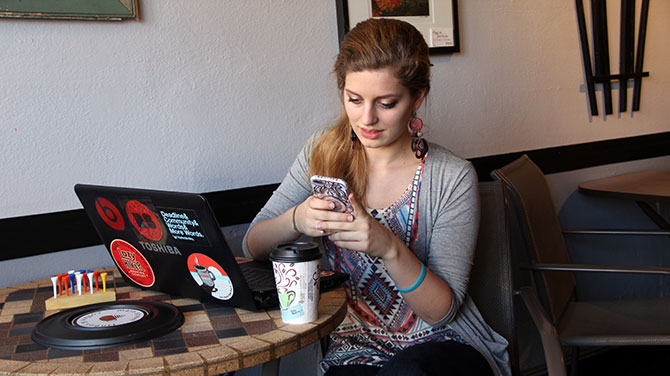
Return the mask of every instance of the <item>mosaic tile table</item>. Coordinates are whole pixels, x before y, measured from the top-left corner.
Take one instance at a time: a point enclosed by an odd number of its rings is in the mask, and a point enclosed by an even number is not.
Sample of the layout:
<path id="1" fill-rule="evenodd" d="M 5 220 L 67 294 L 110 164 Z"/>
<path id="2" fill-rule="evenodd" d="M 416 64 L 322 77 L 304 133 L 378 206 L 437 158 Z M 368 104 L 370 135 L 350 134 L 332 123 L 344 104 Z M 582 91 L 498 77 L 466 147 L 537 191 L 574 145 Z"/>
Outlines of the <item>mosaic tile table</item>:
<path id="1" fill-rule="evenodd" d="M 180 308 L 186 318 L 183 326 L 169 334 L 146 342 L 106 349 L 76 351 L 51 348 L 34 343 L 30 336 L 33 328 L 43 318 L 58 311 L 45 311 L 44 301 L 52 295 L 52 286 L 48 278 L 11 287 L 0 290 L 0 374 L 29 375 L 119 375 L 123 374 L 144 375 L 216 375 L 262 364 L 269 366 L 263 368 L 263 374 L 277 372 L 279 358 L 315 342 L 329 334 L 343 319 L 346 313 L 346 301 L 344 290 L 340 288 L 322 294 L 319 304 L 319 317 L 315 322 L 301 325 L 288 325 L 282 322 L 279 310 L 265 311 L 245 311 L 190 299 L 178 298 L 152 291 L 143 291 L 126 285 L 116 269 L 109 268 L 108 272 L 115 277 L 107 277 L 108 285 L 116 289 L 117 300 L 152 300 L 170 303 Z"/>

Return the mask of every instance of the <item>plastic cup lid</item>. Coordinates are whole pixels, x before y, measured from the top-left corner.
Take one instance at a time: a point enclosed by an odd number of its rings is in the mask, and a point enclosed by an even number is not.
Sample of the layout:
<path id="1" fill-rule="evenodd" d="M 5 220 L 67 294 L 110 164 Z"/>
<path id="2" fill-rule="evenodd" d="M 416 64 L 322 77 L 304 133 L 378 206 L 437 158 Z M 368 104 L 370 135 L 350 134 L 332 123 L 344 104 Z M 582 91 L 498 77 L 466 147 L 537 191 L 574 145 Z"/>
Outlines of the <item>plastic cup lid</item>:
<path id="1" fill-rule="evenodd" d="M 323 254 L 316 243 L 312 242 L 294 242 L 290 243 L 286 243 L 276 246 L 269 255 L 269 260 L 277 262 L 301 262 L 317 260 L 321 258 Z"/>

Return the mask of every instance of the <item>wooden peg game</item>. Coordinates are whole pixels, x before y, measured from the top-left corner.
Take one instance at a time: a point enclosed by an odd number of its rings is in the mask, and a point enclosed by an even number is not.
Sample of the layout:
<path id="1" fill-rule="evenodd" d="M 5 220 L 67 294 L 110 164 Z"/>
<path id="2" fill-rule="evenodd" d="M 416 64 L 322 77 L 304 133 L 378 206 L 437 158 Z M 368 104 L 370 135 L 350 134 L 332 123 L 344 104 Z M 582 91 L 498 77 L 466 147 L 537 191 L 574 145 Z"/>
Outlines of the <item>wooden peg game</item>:
<path id="1" fill-rule="evenodd" d="M 65 273 L 55 276 L 51 278 L 54 296 L 45 301 L 46 310 L 57 310 L 82 306 L 96 303 L 116 301 L 116 294 L 114 290 L 107 290 L 106 283 L 107 272 L 101 272 L 90 270 L 83 270 L 76 272 L 72 270 Z M 103 286 L 99 285 L 99 276 Z M 95 280 L 95 288 L 93 285 Z"/>

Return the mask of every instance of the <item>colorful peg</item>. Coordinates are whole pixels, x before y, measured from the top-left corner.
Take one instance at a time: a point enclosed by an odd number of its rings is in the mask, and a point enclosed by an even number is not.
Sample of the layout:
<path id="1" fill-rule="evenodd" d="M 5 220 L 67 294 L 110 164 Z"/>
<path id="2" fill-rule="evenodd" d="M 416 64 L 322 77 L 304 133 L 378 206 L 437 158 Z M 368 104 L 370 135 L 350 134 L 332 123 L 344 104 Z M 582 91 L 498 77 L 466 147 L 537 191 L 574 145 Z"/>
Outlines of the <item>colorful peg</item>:
<path id="1" fill-rule="evenodd" d="M 63 278 L 64 274 L 59 274 L 58 277 L 58 294 L 61 295 L 63 294 L 63 283 L 64 285 Z M 65 287 L 65 291 L 67 288 L 68 287 Z"/>
<path id="2" fill-rule="evenodd" d="M 93 274 L 93 276 L 95 280 L 96 287 L 96 291 L 100 290 L 99 289 L 98 280 L 98 278 L 100 274 L 100 272 L 96 271 Z"/>
<path id="3" fill-rule="evenodd" d="M 88 281 L 88 283 L 90 294 L 93 294 L 93 275 L 92 271 L 90 271 L 85 275 L 87 275 Z"/>
<path id="4" fill-rule="evenodd" d="M 63 284 L 64 289 L 66 296 L 69 296 L 69 285 L 68 287 L 69 275 L 65 273 L 61 275 L 61 277 Z"/>
<path id="5" fill-rule="evenodd" d="M 57 297 L 57 293 L 58 287 L 57 289 L 58 281 L 58 277 L 56 276 L 52 276 L 51 279 L 53 289 L 54 299 L 58 298 Z"/>
<path id="6" fill-rule="evenodd" d="M 83 276 L 80 272 L 76 272 L 75 275 L 77 286 L 78 295 L 81 295 L 82 291 L 82 282 Z"/>
<path id="7" fill-rule="evenodd" d="M 72 290 L 73 296 L 76 292 L 75 287 L 76 286 L 75 279 L 75 275 L 73 271 L 72 273 L 68 273 L 69 281 Z"/>
<path id="8" fill-rule="evenodd" d="M 83 276 L 83 291 L 86 291 L 86 287 L 87 277 L 86 269 L 83 269 L 79 271 Z"/>
<path id="9" fill-rule="evenodd" d="M 99 275 L 102 277 L 103 291 L 104 292 L 106 292 L 106 277 L 108 273 L 104 272 L 103 272 Z"/>

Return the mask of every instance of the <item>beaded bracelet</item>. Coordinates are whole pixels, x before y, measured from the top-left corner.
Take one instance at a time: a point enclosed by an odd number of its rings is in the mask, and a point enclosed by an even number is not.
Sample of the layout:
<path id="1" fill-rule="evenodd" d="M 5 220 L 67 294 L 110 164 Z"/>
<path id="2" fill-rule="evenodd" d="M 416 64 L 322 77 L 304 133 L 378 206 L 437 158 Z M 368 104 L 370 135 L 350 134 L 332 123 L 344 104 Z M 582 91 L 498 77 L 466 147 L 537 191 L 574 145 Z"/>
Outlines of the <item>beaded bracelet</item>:
<path id="1" fill-rule="evenodd" d="M 398 291 L 402 293 L 408 293 L 416 289 L 423 281 L 425 277 L 426 271 L 425 265 L 421 262 L 421 271 L 419 276 L 413 285 L 406 289 L 404 289 L 398 288 Z"/>

